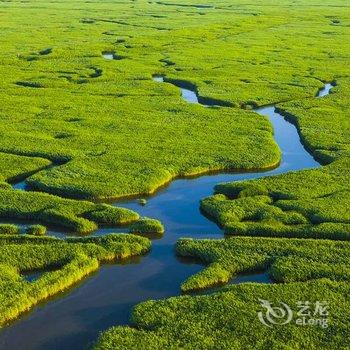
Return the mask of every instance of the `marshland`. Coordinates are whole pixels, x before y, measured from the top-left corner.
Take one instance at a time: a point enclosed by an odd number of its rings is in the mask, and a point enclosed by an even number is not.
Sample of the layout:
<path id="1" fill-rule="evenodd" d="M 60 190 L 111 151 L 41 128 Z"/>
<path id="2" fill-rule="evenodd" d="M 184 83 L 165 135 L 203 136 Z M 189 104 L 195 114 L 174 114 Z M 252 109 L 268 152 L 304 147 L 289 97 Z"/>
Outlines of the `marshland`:
<path id="1" fill-rule="evenodd" d="M 349 107 L 350 7 L 345 0 L 247 1 L 243 0 L 206 2 L 172 1 L 21 1 L 0 2 L 1 29 L 0 90 L 0 219 L 0 349 L 269 349 L 273 348 L 318 349 L 346 348 L 350 346 L 349 307 L 350 198 L 349 173 L 350 136 Z M 270 328 L 259 322 L 260 300 L 289 303 L 327 301 L 328 327 L 301 326 L 293 322 Z"/>

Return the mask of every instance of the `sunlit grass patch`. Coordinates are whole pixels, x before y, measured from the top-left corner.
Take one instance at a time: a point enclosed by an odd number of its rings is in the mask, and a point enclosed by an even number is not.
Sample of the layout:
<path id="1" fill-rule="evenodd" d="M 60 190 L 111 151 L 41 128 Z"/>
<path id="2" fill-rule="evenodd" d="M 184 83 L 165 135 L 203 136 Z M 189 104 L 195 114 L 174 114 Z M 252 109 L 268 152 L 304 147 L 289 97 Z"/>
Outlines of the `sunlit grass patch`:
<path id="1" fill-rule="evenodd" d="M 180 256 L 195 258 L 207 266 L 204 270 L 191 277 L 181 285 L 181 289 L 186 292 L 193 290 L 207 288 L 211 286 L 228 282 L 233 276 L 241 273 L 269 271 L 270 277 L 276 282 L 284 282 L 306 281 L 312 279 L 328 278 L 341 281 L 350 279 L 350 270 L 347 264 L 350 254 L 350 242 L 335 242 L 327 240 L 312 240 L 277 238 L 260 238 L 240 237 L 235 239 L 215 240 L 199 240 L 183 239 L 178 242 L 176 250 Z"/>
<path id="2" fill-rule="evenodd" d="M 262 349 L 280 348 L 303 349 L 330 349 L 330 345 L 342 348 L 349 337 L 349 328 L 343 320 L 349 318 L 349 282 L 338 282 L 325 279 L 303 283 L 292 283 L 277 285 L 262 285 L 251 283 L 233 286 L 215 294 L 200 296 L 182 296 L 159 301 L 148 301 L 140 304 L 134 309 L 131 320 L 133 327 L 114 327 L 103 333 L 95 345 L 94 350 L 104 350 L 115 349 L 115 344 L 118 344 L 118 349 L 127 350 L 131 348 L 142 349 L 172 349 L 176 348 L 197 349 L 230 349 L 239 350 L 247 348 Z M 259 300 L 266 300 L 277 306 L 283 301 L 293 312 L 292 321 L 284 325 L 274 325 L 268 327 L 259 321 L 258 312 L 266 313 Z M 317 301 L 327 302 L 327 316 L 322 316 L 318 312 L 313 317 L 327 319 L 318 326 L 301 326 L 296 323 L 296 319 L 301 318 L 296 313 L 301 309 L 297 307 L 300 302 L 307 301 L 311 308 L 307 311 L 314 312 Z"/>
<path id="3" fill-rule="evenodd" d="M 0 217 L 8 219 L 17 219 L 34 221 L 53 226 L 59 227 L 68 231 L 83 234 L 87 234 L 92 232 L 98 228 L 98 225 L 114 227 L 134 222 L 139 219 L 139 215 L 132 211 L 124 208 L 120 208 L 105 204 L 96 204 L 91 202 L 66 199 L 44 193 L 7 190 L 0 190 Z"/>
<path id="4" fill-rule="evenodd" d="M 7 322 L 14 319 L 40 302 L 74 285 L 92 272 L 97 270 L 101 264 L 137 255 L 145 254 L 150 248 L 150 241 L 145 238 L 133 235 L 123 234 L 111 234 L 103 237 L 83 238 L 73 238 L 61 240 L 50 237 L 16 236 L 0 236 L 0 273 L 1 277 L 0 288 L 0 302 L 1 308 L 0 323 L 1 327 Z M 38 270 L 47 271 L 39 278 L 33 282 L 29 282 L 21 277 L 21 273 Z"/>

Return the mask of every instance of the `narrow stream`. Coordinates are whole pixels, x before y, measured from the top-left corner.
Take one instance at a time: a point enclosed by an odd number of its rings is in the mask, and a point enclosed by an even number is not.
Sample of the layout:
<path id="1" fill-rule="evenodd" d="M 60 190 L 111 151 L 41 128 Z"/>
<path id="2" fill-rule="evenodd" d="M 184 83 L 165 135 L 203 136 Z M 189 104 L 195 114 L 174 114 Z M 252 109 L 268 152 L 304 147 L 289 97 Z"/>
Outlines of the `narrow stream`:
<path id="1" fill-rule="evenodd" d="M 163 238 L 153 241 L 151 252 L 145 256 L 132 259 L 125 263 L 102 266 L 98 272 L 83 281 L 80 286 L 37 307 L 32 311 L 2 331 L 0 338 L 0 349 L 75 350 L 86 349 L 97 337 L 99 332 L 115 325 L 128 324 L 132 307 L 140 302 L 150 299 L 159 299 L 180 295 L 180 286 L 183 281 L 203 268 L 192 261 L 176 257 L 174 253 L 174 245 L 179 238 L 190 237 L 195 239 L 208 238 L 222 238 L 223 234 L 216 224 L 208 220 L 199 211 L 199 200 L 211 194 L 216 183 L 251 179 L 320 166 L 304 148 L 300 141 L 296 128 L 275 111 L 274 105 L 255 109 L 256 113 L 268 117 L 274 128 L 276 140 L 283 154 L 280 166 L 274 170 L 258 173 L 223 174 L 203 176 L 193 179 L 180 179 L 173 181 L 170 185 L 149 198 L 145 206 L 140 206 L 137 199 L 118 201 L 115 205 L 133 209 L 142 215 L 160 219 L 167 229 Z M 249 282 L 272 283 L 267 272 L 237 276 L 231 280 L 231 284 Z M 190 93 L 180 86 L 182 96 L 187 102 L 198 103 L 198 96 L 194 90 Z M 318 92 L 318 97 L 326 96 L 334 85 L 328 84 Z M 104 234 L 117 231 L 114 229 L 101 229 L 94 234 Z M 158 78 L 158 82 L 164 82 Z"/>
<path id="2" fill-rule="evenodd" d="M 199 102 L 197 93 L 193 90 L 189 89 L 185 87 L 182 87 L 180 88 L 182 97 L 186 102 L 194 104 L 200 103 Z M 165 82 L 164 79 L 164 77 L 159 75 L 157 75 L 153 77 L 153 80 L 157 82 Z M 203 105 L 206 106 L 208 105 Z"/>

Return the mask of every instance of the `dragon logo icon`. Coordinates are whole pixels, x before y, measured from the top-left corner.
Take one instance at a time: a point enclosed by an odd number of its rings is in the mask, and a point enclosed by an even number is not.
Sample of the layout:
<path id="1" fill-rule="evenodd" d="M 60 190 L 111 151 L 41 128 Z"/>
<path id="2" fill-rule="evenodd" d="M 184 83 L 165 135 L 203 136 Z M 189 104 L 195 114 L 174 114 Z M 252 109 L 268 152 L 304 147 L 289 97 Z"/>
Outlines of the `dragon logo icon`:
<path id="1" fill-rule="evenodd" d="M 292 320 L 293 316 L 293 312 L 287 304 L 280 302 L 280 306 L 273 306 L 273 304 L 267 300 L 259 299 L 261 306 L 267 310 L 258 312 L 258 317 L 261 323 L 271 328 L 275 325 L 283 325 L 288 324 Z"/>

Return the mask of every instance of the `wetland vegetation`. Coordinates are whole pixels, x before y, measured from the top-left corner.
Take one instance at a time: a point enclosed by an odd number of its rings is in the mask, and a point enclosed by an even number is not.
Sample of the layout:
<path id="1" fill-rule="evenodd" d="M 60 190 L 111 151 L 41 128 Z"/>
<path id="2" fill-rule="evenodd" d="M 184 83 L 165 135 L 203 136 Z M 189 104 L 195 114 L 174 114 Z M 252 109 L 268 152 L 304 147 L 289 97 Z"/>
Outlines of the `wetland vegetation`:
<path id="1" fill-rule="evenodd" d="M 135 235 L 117 234 L 102 237 L 82 238 L 74 238 L 61 240 L 50 237 L 37 237 L 22 235 L 0 236 L 0 263 L 1 267 L 0 272 L 1 276 L 0 293 L 1 312 L 0 325 L 4 325 L 40 302 L 70 287 L 99 268 L 100 264 L 146 253 L 150 248 L 150 240 Z M 34 281 L 29 282 L 21 277 L 23 272 L 36 270 L 49 270 Z"/>
<path id="2" fill-rule="evenodd" d="M 344 0 L 267 0 L 169 1 L 150 1 L 14 0 L 0 2 L 1 31 L 0 82 L 0 234 L 0 348 L 57 349 L 141 349 L 338 349 L 350 347 L 349 302 L 350 175 L 349 67 L 350 5 Z M 271 328 L 259 323 L 260 299 L 295 304 L 301 300 L 329 302 L 328 327 L 300 326 L 294 323 Z M 269 274 L 272 284 L 246 283 L 218 288 L 240 275 L 260 273 Z M 81 321 L 71 320 L 79 299 L 86 303 Z M 97 307 L 103 298 L 113 300 L 109 307 Z M 218 286 L 201 296 L 192 292 Z M 34 309 L 28 317 L 12 323 L 20 315 Z M 59 230 L 62 238 L 52 237 L 52 227 Z M 49 298 L 65 291 L 58 303 Z M 92 237 L 63 237 L 67 234 L 88 235 Z M 66 317 L 56 317 L 60 310 L 66 310 Z M 45 324 L 46 335 L 36 333 Z M 129 325 L 126 316 L 134 306 Z M 225 237 L 214 236 L 223 230 Z"/>

